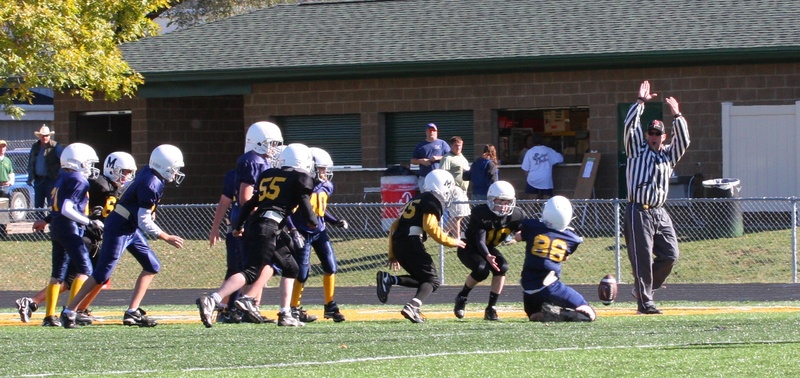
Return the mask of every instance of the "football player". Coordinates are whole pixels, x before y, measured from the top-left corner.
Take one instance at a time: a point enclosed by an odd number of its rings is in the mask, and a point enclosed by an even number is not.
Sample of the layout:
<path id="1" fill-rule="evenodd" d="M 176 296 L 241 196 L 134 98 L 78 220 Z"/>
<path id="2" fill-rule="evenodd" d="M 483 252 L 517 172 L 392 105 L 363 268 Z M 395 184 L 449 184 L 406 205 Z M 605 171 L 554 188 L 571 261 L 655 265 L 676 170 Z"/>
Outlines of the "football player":
<path id="1" fill-rule="evenodd" d="M 248 128 L 245 144 L 245 153 L 238 158 L 236 166 L 236 178 L 237 200 L 232 210 L 231 220 L 236 219 L 243 204 L 250 200 L 256 190 L 255 186 L 259 175 L 274 165 L 279 155 L 279 151 L 283 143 L 283 138 L 279 127 L 271 122 L 261 121 L 253 124 Z M 257 280 L 243 289 L 246 300 L 253 299 L 254 305 L 257 309 L 261 301 L 263 288 L 275 272 L 271 264 L 267 264 L 259 275 Z M 246 249 L 238 239 L 234 244 L 238 243 L 243 250 L 240 255 L 240 261 L 235 265 L 232 274 L 241 270 L 251 251 Z M 275 321 L 262 316 L 249 316 L 245 314 L 243 321 L 258 323 L 271 323 Z M 231 304 L 238 300 L 242 291 L 237 289 L 225 303 Z M 248 312 L 252 315 L 258 315 L 258 312 Z M 230 307 L 228 310 L 235 311 Z"/>
<path id="2" fill-rule="evenodd" d="M 312 207 L 317 218 L 318 228 L 308 228 L 300 214 L 294 214 L 289 219 L 291 225 L 297 228 L 305 240 L 304 247 L 293 251 L 293 255 L 299 267 L 299 274 L 295 283 L 291 301 L 292 313 L 301 321 L 306 323 L 315 321 L 317 317 L 306 312 L 301 306 L 301 298 L 304 286 L 309 274 L 310 266 L 310 255 L 312 246 L 320 261 L 323 271 L 323 287 L 325 299 L 324 314 L 324 319 L 331 319 L 335 322 L 341 322 L 345 320 L 334 300 L 335 288 L 335 274 L 337 270 L 337 260 L 327 231 L 326 223 L 347 229 L 348 225 L 346 220 L 336 218 L 327 211 L 327 204 L 329 196 L 333 193 L 334 185 L 330 180 L 333 175 L 333 162 L 329 154 L 323 149 L 313 147 L 310 148 L 314 160 L 315 184 L 310 200 Z"/>
<path id="3" fill-rule="evenodd" d="M 581 294 L 561 281 L 561 266 L 583 241 L 569 226 L 573 213 L 571 201 L 562 196 L 554 196 L 545 203 L 540 219 L 523 219 L 521 233 L 515 236 L 517 241 L 526 241 L 525 258 L 522 272 L 521 285 L 523 289 L 524 309 L 530 321 L 593 321 L 596 317 L 595 311 L 588 303 Z"/>
<path id="4" fill-rule="evenodd" d="M 397 220 L 395 220 L 390 228 L 388 266 L 395 270 L 402 266 L 409 275 L 394 276 L 382 271 L 376 273 L 378 299 L 384 304 L 387 300 L 391 285 L 398 285 L 417 289 L 414 298 L 404 306 L 400 313 L 407 319 L 415 323 L 425 322 L 420 311 L 421 304 L 441 285 L 432 256 L 427 253 L 424 244 L 428 236 L 432 237 L 436 242 L 445 246 L 462 248 L 466 245 L 464 241 L 450 237 L 439 227 L 443 213 L 452 199 L 454 180 L 450 173 L 441 169 L 435 169 L 425 176 L 422 192 L 405 204 Z"/>
<path id="5" fill-rule="evenodd" d="M 152 151 L 149 162 L 124 189 L 113 211 L 106 219 L 97 268 L 77 295 L 61 313 L 61 325 L 66 328 L 74 328 L 76 324 L 76 310 L 89 293 L 110 278 L 124 250 L 128 250 L 142 267 L 142 271 L 137 279 L 129 306 L 123 316 L 123 324 L 144 327 L 152 327 L 157 325 L 156 321 L 148 316 L 139 306 L 154 277 L 161 269 L 160 263 L 155 253 L 150 247 L 145 234 L 161 239 L 176 248 L 183 248 L 184 238 L 166 233 L 154 222 L 154 213 L 161 199 L 166 183 L 174 182 L 177 187 L 186 176 L 179 170 L 184 166 L 183 153 L 175 146 L 165 144 L 159 146 Z"/>
<path id="6" fill-rule="evenodd" d="M 135 174 L 136 166 L 134 158 L 128 153 L 117 151 L 109 154 L 104 161 L 103 174 L 93 179 L 89 179 L 89 200 L 88 205 L 91 210 L 89 219 L 103 221 L 113 209 L 124 184 L 130 181 Z M 38 309 L 39 304 L 45 301 L 47 287 L 32 297 L 26 297 L 15 300 L 22 322 L 28 322 L 32 313 Z M 88 228 L 84 234 L 83 239 L 90 253 L 90 258 L 93 266 L 96 265 L 102 233 L 98 233 L 96 228 Z M 100 286 L 88 299 L 86 305 L 77 310 L 76 322 L 80 325 L 91 324 L 94 319 L 91 315 L 88 306 L 99 291 Z M 76 274 L 75 266 L 69 264 L 66 277 L 62 286 L 60 292 L 68 291 Z M 52 218 L 52 214 L 42 219 L 35 221 L 33 225 L 33 231 L 42 231 Z M 53 316 L 47 323 L 57 323 L 60 327 L 60 320 Z"/>
<path id="7" fill-rule="evenodd" d="M 464 317 L 466 305 L 470 291 L 480 282 L 484 281 L 492 273 L 491 289 L 488 304 L 484 313 L 484 319 L 494 321 L 499 320 L 495 306 L 504 286 L 508 263 L 504 256 L 496 247 L 504 242 L 507 237 L 517 232 L 523 219 L 523 213 L 516 205 L 515 189 L 508 181 L 497 181 L 488 188 L 486 203 L 475 206 L 471 211 L 465 236 L 466 247 L 458 249 L 457 254 L 460 260 L 472 272 L 467 276 L 464 286 L 455 299 L 454 313 L 456 317 L 460 319 Z"/>
<path id="8" fill-rule="evenodd" d="M 76 270 L 70 289 L 70 298 L 74 297 L 82 287 L 93 270 L 87 247 L 83 239 L 84 232 L 87 228 L 102 229 L 102 223 L 97 220 L 90 220 L 85 214 L 87 213 L 89 184 L 88 179 L 97 177 L 99 170 L 93 166 L 100 161 L 93 148 L 83 143 L 72 143 L 65 148 L 60 158 L 62 170 L 56 180 L 51 196 L 52 207 L 49 215 L 52 250 L 52 267 L 50 279 L 45 294 L 47 304 L 43 326 L 59 326 L 55 312 L 58 298 L 65 280 L 68 266 L 72 265 Z"/>
<path id="9" fill-rule="evenodd" d="M 313 165 L 313 158 L 309 148 L 301 144 L 290 144 L 280 154 L 281 168 L 268 169 L 259 175 L 257 180 L 256 191 L 250 200 L 245 203 L 234 225 L 234 236 L 243 236 L 244 249 L 249 251 L 248 259 L 243 270 L 229 277 L 217 291 L 208 296 L 201 296 L 196 301 L 202 323 L 208 328 L 212 327 L 212 315 L 217 305 L 225 297 L 246 285 L 252 285 L 267 264 L 274 261 L 282 270 L 282 277 L 280 287 L 280 310 L 278 317 L 278 326 L 301 326 L 305 324 L 292 317 L 289 303 L 295 279 L 299 273 L 297 265 L 283 237 L 286 218 L 293 209 L 304 215 L 309 227 L 313 229 L 318 225 L 309 200 L 314 187 L 311 172 Z M 252 298 L 243 296 L 233 303 L 248 316 L 258 317 L 260 314 Z"/>

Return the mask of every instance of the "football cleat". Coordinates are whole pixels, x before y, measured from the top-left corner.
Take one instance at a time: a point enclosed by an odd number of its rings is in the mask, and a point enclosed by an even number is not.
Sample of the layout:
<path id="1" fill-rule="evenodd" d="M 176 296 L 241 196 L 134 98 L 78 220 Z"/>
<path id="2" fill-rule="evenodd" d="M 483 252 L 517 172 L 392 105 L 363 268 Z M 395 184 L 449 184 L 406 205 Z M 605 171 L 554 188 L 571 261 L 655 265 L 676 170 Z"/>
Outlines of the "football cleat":
<path id="1" fill-rule="evenodd" d="M 420 308 L 408 302 L 401 311 L 401 314 L 407 319 L 414 323 L 423 323 L 424 319 L 420 312 Z"/>
<path id="2" fill-rule="evenodd" d="M 76 316 L 75 318 L 76 324 L 81 326 L 90 325 L 94 322 L 95 318 L 91 315 L 91 311 L 88 309 L 84 310 L 82 310 L 76 311 Z"/>
<path id="3" fill-rule="evenodd" d="M 260 324 L 265 322 L 264 316 L 263 318 L 258 307 L 255 303 L 255 298 L 243 295 L 238 298 L 234 303 L 237 308 L 243 312 L 244 316 L 248 322 Z"/>
<path id="4" fill-rule="evenodd" d="M 154 327 L 158 324 L 157 321 L 147 316 L 145 310 L 138 308 L 132 312 L 128 311 L 124 312 L 123 321 L 123 325 L 133 326 L 135 325 L 141 327 Z"/>
<path id="5" fill-rule="evenodd" d="M 238 324 L 242 322 L 243 318 L 241 312 L 236 307 L 228 309 L 227 308 L 219 312 L 218 318 L 222 323 L 233 324 Z"/>
<path id="6" fill-rule="evenodd" d="M 44 327 L 62 327 L 62 323 L 57 316 L 48 316 L 46 317 L 45 317 L 41 325 Z M 67 328 L 75 328 L 73 327 L 64 327 Z"/>
<path id="7" fill-rule="evenodd" d="M 377 296 L 381 303 L 386 303 L 388 299 L 388 295 L 392 285 L 391 280 L 391 275 L 386 272 L 379 271 L 376 276 Z"/>
<path id="8" fill-rule="evenodd" d="M 15 302 L 22 322 L 27 323 L 30 321 L 31 314 L 37 310 L 38 306 L 31 298 L 27 297 L 19 298 Z"/>
<path id="9" fill-rule="evenodd" d="M 498 321 L 500 320 L 497 314 L 496 307 L 492 306 L 490 306 L 485 309 L 484 318 L 484 320 L 494 321 Z"/>
<path id="10" fill-rule="evenodd" d="M 313 322 L 319 318 L 315 315 L 309 314 L 301 307 L 291 307 L 291 315 L 296 319 L 304 323 L 309 323 Z"/>
<path id="11" fill-rule="evenodd" d="M 202 322 L 206 328 L 211 328 L 213 324 L 213 313 L 216 307 L 215 301 L 209 296 L 203 296 L 199 297 L 196 301 L 196 304 L 198 308 L 199 312 L 200 318 Z"/>
<path id="12" fill-rule="evenodd" d="M 298 327 L 306 325 L 296 318 L 290 313 L 279 313 L 278 316 L 277 326 L 287 326 Z"/>
<path id="13" fill-rule="evenodd" d="M 76 327 L 76 313 L 72 312 L 73 313 L 67 314 L 63 309 L 60 315 L 60 319 L 58 319 L 54 316 L 46 317 L 44 322 L 48 322 L 48 318 L 51 318 L 49 326 L 52 326 L 56 321 L 60 320 L 59 324 L 65 328 L 70 329 Z M 43 327 L 45 324 L 43 321 Z"/>
<path id="14" fill-rule="evenodd" d="M 468 300 L 468 297 L 460 295 L 457 295 L 455 299 L 454 311 L 454 315 L 459 319 L 460 319 L 464 318 L 465 314 L 465 307 Z"/>
<path id="15" fill-rule="evenodd" d="M 325 304 L 324 309 L 324 319 L 331 319 L 335 322 L 342 322 L 346 320 L 344 316 L 340 311 L 336 302 L 332 301 L 327 304 Z"/>
<path id="16" fill-rule="evenodd" d="M 561 317 L 562 308 L 558 306 L 547 303 L 542 303 L 542 313 L 541 322 L 557 322 L 562 321 L 562 315 Z"/>

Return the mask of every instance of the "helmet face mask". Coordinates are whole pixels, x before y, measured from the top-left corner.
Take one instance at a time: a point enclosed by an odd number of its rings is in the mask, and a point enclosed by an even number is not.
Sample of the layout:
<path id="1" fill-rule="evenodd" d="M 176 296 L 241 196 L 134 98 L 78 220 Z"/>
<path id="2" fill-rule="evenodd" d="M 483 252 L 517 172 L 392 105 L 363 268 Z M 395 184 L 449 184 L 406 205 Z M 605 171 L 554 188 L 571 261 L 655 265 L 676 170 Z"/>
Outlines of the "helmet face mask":
<path id="1" fill-rule="evenodd" d="M 101 171 L 93 165 L 99 162 L 99 160 L 96 153 L 92 147 L 82 143 L 73 143 L 65 147 L 60 158 L 61 167 L 67 169 L 79 172 L 87 179 L 94 179 L 98 177 Z"/>
<path id="2" fill-rule="evenodd" d="M 499 216 L 506 216 L 512 214 L 516 204 L 515 190 L 511 184 L 506 181 L 497 181 L 491 185 L 487 192 L 487 204 L 494 213 Z"/>
<path id="3" fill-rule="evenodd" d="M 454 198 L 454 191 L 455 183 L 452 175 L 448 171 L 441 169 L 435 169 L 428 174 L 425 178 L 422 191 L 425 192 L 431 192 L 439 194 L 444 200 L 444 206 L 449 206 Z"/>
<path id="4" fill-rule="evenodd" d="M 175 182 L 176 186 L 179 186 L 183 181 L 186 175 L 180 171 L 180 168 L 184 167 L 184 163 L 182 153 L 176 146 L 165 144 L 157 147 L 151 154 L 149 164 L 150 168 L 157 172 L 162 178 L 168 182 Z"/>
<path id="5" fill-rule="evenodd" d="M 246 135 L 245 148 L 245 153 L 251 151 L 268 158 L 275 158 L 279 153 L 277 147 L 283 145 L 283 138 L 279 127 L 271 122 L 262 121 L 254 123 L 249 127 Z"/>
<path id="6" fill-rule="evenodd" d="M 103 165 L 104 175 L 119 186 L 121 186 L 133 179 L 137 170 L 134 158 L 129 153 L 118 151 L 110 154 L 106 157 Z"/>
<path id="7" fill-rule="evenodd" d="M 559 231 L 563 231 L 567 229 L 572 219 L 573 210 L 571 202 L 566 198 L 562 196 L 554 196 L 545 203 L 541 219 L 548 227 Z"/>
<path id="8" fill-rule="evenodd" d="M 313 157 L 315 174 L 317 179 L 322 182 L 331 180 L 333 176 L 333 162 L 329 154 L 324 150 L 320 148 L 314 147 L 310 147 L 311 152 Z"/>

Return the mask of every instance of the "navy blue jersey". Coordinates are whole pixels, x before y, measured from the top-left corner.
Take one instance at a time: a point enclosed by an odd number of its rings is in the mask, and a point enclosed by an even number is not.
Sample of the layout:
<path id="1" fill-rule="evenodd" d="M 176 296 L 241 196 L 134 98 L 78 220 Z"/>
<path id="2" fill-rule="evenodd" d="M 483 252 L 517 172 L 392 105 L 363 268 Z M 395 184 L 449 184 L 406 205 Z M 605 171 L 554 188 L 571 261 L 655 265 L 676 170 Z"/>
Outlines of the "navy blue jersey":
<path id="1" fill-rule="evenodd" d="M 237 160 L 236 167 L 236 181 L 237 189 L 242 183 L 255 186 L 259 175 L 271 167 L 269 161 L 264 157 L 252 151 L 250 151 L 240 156 Z"/>
<path id="2" fill-rule="evenodd" d="M 321 181 L 316 184 L 310 198 L 310 202 L 315 215 L 316 215 L 318 227 L 315 230 L 307 226 L 306 221 L 302 219 L 302 215 L 296 213 L 292 215 L 292 221 L 296 228 L 306 233 L 314 234 L 324 231 L 326 227 L 326 221 L 332 221 L 333 218 L 327 215 L 327 206 L 329 197 L 332 195 L 334 187 L 330 181 Z"/>
<path id="3" fill-rule="evenodd" d="M 228 198 L 232 201 L 231 206 L 229 217 L 232 220 L 237 218 L 241 208 L 238 203 L 238 196 L 239 186 L 236 180 L 236 169 L 232 169 L 225 173 L 223 184 L 221 195 L 222 195 Z"/>
<path id="4" fill-rule="evenodd" d="M 53 219 L 62 216 L 62 212 L 65 200 L 70 199 L 73 203 L 76 211 L 81 214 L 86 214 L 89 200 L 88 191 L 90 186 L 88 181 L 81 173 L 72 171 L 62 171 L 59 175 L 55 183 L 51 196 L 51 204 L 52 202 L 51 212 Z"/>
<path id="5" fill-rule="evenodd" d="M 522 221 L 521 237 L 526 243 L 525 251 L 526 253 L 523 268 L 523 275 L 527 272 L 541 272 L 546 275 L 549 271 L 554 271 L 559 278 L 561 271 L 561 263 L 566 260 L 568 256 L 572 254 L 583 241 L 583 239 L 569 229 L 562 231 L 558 231 L 547 227 L 544 223 L 537 219 L 526 219 Z"/>
<path id="6" fill-rule="evenodd" d="M 257 217 L 268 211 L 278 212 L 284 218 L 295 209 L 308 222 L 316 225 L 317 220 L 309 202 L 314 187 L 313 178 L 307 173 L 290 168 L 273 168 L 265 171 L 258 176 L 257 183 L 253 197 L 243 205 L 240 216 L 236 219 L 236 229 L 240 229 L 243 225 L 247 214 Z"/>
<path id="7" fill-rule="evenodd" d="M 126 227 L 129 232 L 137 228 L 139 224 L 138 217 L 139 208 L 149 209 L 154 213 L 159 202 L 163 194 L 164 186 L 164 182 L 149 166 L 145 166 L 142 170 L 139 171 L 132 182 L 124 187 L 123 192 L 117 202 L 116 211 L 127 218 L 127 222 Z"/>
<path id="8" fill-rule="evenodd" d="M 523 213 L 519 208 L 515 207 L 511 215 L 505 216 L 499 216 L 492 211 L 485 202 L 472 208 L 465 234 L 467 249 L 474 248 L 483 241 L 487 247 L 495 247 L 503 243 L 509 235 L 519 230 L 523 217 Z"/>

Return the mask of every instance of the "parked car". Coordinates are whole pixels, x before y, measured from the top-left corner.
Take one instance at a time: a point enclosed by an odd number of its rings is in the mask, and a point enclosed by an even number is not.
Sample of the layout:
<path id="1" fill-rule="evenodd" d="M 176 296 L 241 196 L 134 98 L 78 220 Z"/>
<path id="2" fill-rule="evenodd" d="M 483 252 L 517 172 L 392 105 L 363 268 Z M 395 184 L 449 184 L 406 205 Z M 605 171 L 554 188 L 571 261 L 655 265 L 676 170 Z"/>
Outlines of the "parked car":
<path id="1" fill-rule="evenodd" d="M 15 176 L 15 183 L 10 188 L 10 193 L 8 207 L 11 209 L 28 209 L 32 208 L 34 198 L 34 188 L 27 184 L 28 176 L 27 170 L 30 150 L 29 148 L 19 149 L 20 148 L 5 152 L 6 156 L 12 160 Z M 18 211 L 12 211 L 8 213 L 0 213 L 0 224 L 25 221 L 28 215 L 27 211 L 20 210 Z"/>

